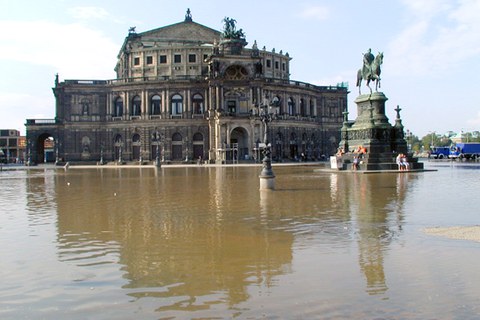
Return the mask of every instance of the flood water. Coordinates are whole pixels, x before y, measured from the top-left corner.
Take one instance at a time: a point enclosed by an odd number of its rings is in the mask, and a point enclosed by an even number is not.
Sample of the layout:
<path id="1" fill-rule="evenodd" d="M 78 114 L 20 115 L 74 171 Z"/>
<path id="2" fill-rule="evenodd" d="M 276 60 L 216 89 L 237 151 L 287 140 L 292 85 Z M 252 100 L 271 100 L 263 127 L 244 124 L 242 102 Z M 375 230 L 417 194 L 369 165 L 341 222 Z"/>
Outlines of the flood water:
<path id="1" fill-rule="evenodd" d="M 480 242 L 450 239 L 424 234 L 423 229 L 429 227 L 478 225 L 480 201 L 480 164 L 426 163 L 426 167 L 438 171 L 403 174 L 369 174 L 333 173 L 320 166 L 273 167 L 277 177 L 275 191 L 259 192 L 259 167 L 239 167 L 129 168 L 0 171 L 0 319 L 374 319 L 480 319 Z"/>

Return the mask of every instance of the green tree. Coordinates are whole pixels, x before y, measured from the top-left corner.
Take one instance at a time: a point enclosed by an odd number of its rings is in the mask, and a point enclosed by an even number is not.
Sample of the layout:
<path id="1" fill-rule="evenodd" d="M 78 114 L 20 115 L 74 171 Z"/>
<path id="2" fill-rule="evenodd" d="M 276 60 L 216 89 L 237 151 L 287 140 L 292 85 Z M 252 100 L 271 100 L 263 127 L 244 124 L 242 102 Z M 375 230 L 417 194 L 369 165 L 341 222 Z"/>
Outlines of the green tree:
<path id="1" fill-rule="evenodd" d="M 442 146 L 450 146 L 452 143 L 451 139 L 448 137 L 449 136 L 436 134 L 437 133 L 433 132 L 422 137 L 421 142 L 422 147 L 423 146 L 424 150 L 430 150 L 431 145 L 432 146 L 437 146 L 435 147 Z"/>

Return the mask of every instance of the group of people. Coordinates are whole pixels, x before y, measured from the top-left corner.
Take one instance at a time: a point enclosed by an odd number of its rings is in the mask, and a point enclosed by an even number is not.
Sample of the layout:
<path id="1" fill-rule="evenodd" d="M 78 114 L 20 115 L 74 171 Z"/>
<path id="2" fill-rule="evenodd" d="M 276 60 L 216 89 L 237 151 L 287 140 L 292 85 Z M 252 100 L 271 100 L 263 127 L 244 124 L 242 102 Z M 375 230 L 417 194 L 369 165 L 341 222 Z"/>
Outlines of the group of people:
<path id="1" fill-rule="evenodd" d="M 399 153 L 396 158 L 396 162 L 400 171 L 406 171 L 410 169 L 410 166 L 407 160 L 407 158 L 405 154 L 401 153 Z"/>

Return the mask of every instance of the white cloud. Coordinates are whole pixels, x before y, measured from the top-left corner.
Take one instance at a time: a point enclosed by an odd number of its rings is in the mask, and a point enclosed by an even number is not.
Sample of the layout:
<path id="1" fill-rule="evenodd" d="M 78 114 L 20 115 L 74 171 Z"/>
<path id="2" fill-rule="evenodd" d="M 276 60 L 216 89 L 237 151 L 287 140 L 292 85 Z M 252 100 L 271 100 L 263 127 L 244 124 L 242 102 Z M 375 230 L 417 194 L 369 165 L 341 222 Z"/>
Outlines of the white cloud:
<path id="1" fill-rule="evenodd" d="M 9 31 L 0 34 L 0 60 L 19 61 L 34 64 L 52 66 L 63 77 L 84 78 L 112 78 L 115 58 L 120 46 L 101 33 L 80 24 L 75 23 L 64 25 L 47 21 L 0 21 L 0 29 Z"/>
<path id="2" fill-rule="evenodd" d="M 306 7 L 301 11 L 300 16 L 304 18 L 318 20 L 323 21 L 328 19 L 330 15 L 330 11 L 328 7 L 324 6 L 308 6 L 310 7 Z"/>
<path id="3" fill-rule="evenodd" d="M 458 2 L 457 6 L 453 7 L 451 1 L 441 1 L 431 0 L 425 1 L 403 0 L 408 10 L 408 14 L 411 19 L 407 21 L 407 27 L 389 44 L 389 60 L 393 62 L 391 66 L 394 73 L 403 74 L 407 71 L 417 74 L 443 72 L 469 59 L 477 57 L 480 53 L 480 19 L 477 18 L 480 11 L 480 0 L 466 0 Z"/>

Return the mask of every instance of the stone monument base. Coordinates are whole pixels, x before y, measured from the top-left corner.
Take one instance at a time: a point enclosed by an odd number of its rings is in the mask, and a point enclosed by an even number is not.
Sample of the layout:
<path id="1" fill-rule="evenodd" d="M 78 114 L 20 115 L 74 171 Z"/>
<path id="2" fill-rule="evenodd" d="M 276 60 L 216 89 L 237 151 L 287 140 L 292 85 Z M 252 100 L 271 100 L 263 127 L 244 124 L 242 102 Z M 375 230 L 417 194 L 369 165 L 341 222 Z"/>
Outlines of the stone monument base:
<path id="1" fill-rule="evenodd" d="M 357 117 L 355 121 L 351 122 L 345 118 L 344 124 L 341 130 L 342 139 L 338 147 L 343 150 L 343 154 L 338 161 L 341 162 L 340 170 L 347 170 L 352 169 L 354 156 L 360 159 L 359 170 L 394 170 L 398 169 L 396 158 L 398 154 L 405 154 L 411 169 L 423 169 L 423 163 L 419 163 L 417 159 L 408 154 L 408 149 L 404 134 L 404 129 L 400 117 L 400 107 L 396 107 L 397 117 L 393 126 L 390 124 L 385 112 L 385 102 L 389 99 L 381 92 L 374 92 L 376 93 L 360 95 L 355 101 L 357 105 Z M 364 154 L 361 150 L 365 150 Z"/>

